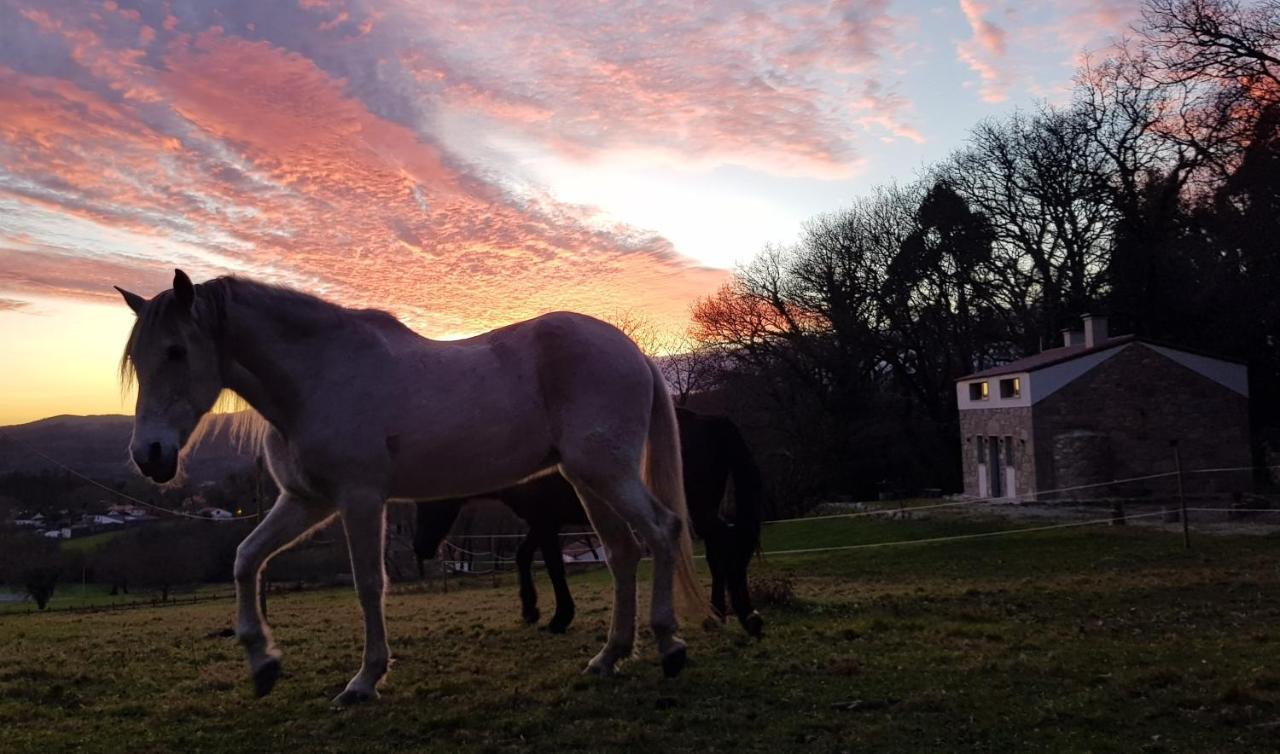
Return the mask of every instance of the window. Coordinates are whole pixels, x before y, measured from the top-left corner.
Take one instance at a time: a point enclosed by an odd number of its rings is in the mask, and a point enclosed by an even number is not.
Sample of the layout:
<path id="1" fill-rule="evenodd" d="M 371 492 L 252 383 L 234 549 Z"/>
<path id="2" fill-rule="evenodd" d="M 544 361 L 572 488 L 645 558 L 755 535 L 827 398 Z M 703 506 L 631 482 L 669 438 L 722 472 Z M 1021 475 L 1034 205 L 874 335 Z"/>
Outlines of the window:
<path id="1" fill-rule="evenodd" d="M 1020 378 L 1016 377 L 1000 380 L 1000 394 L 1001 398 L 1016 398 L 1020 397 Z"/>
<path id="2" fill-rule="evenodd" d="M 989 390 L 988 383 L 984 381 L 982 382 L 969 383 L 969 391 L 970 399 L 975 401 L 982 400 L 987 400 L 989 396 Z"/>

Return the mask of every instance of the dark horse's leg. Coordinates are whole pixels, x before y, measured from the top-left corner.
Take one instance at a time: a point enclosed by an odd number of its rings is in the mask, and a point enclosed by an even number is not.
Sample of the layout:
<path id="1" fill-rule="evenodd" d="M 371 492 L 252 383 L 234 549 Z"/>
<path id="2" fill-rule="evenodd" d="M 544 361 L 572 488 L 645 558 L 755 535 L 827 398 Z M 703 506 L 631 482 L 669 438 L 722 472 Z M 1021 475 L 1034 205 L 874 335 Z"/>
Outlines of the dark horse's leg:
<path id="1" fill-rule="evenodd" d="M 575 617 L 575 605 L 568 587 L 558 530 L 547 530 L 541 533 L 540 543 L 546 569 L 554 590 L 556 599 L 556 611 L 547 628 L 551 633 L 564 633 Z"/>
<path id="2" fill-rule="evenodd" d="M 728 560 L 728 571 L 726 575 L 730 597 L 734 611 L 740 623 L 749 635 L 758 638 L 763 636 L 764 619 L 754 609 L 751 601 L 747 578 L 747 569 L 754 552 L 750 544 L 733 538 Z"/>
<path id="3" fill-rule="evenodd" d="M 707 562 L 712 578 L 712 594 L 711 598 L 712 606 L 723 622 L 727 615 L 725 592 L 726 587 L 725 580 L 726 573 L 725 544 L 718 522 L 710 526 L 703 536 Z"/>
<path id="4" fill-rule="evenodd" d="M 707 560 L 712 576 L 712 604 L 723 620 L 728 614 L 725 602 L 726 590 L 734 614 L 747 633 L 758 638 L 763 635 L 763 619 L 754 609 L 751 602 L 747 578 L 747 567 L 754 554 L 756 539 L 752 528 L 728 524 L 719 515 L 717 509 L 705 501 L 718 499 L 709 494 L 705 496 L 690 496 L 691 504 L 690 512 L 694 530 L 704 541 Z"/>
<path id="5" fill-rule="evenodd" d="M 536 532 L 531 529 L 519 545 L 516 556 L 516 560 L 519 578 L 519 591 L 522 607 L 522 617 L 525 622 L 531 624 L 537 623 L 540 617 L 540 612 L 537 606 L 537 595 L 532 576 L 532 560 L 538 544 L 538 537 Z"/>

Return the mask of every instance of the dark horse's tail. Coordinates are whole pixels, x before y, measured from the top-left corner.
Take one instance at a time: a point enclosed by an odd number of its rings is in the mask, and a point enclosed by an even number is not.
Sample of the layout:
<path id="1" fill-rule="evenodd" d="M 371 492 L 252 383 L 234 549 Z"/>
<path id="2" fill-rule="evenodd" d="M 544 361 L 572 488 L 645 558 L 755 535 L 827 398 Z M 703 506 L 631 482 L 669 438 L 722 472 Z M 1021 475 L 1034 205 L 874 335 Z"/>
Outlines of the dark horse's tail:
<path id="1" fill-rule="evenodd" d="M 725 451 L 733 480 L 734 490 L 735 514 L 733 528 L 737 554 L 744 564 L 759 550 L 764 507 L 764 490 L 760 470 L 738 427 L 730 420 L 724 419 L 719 422 L 718 442 Z"/>

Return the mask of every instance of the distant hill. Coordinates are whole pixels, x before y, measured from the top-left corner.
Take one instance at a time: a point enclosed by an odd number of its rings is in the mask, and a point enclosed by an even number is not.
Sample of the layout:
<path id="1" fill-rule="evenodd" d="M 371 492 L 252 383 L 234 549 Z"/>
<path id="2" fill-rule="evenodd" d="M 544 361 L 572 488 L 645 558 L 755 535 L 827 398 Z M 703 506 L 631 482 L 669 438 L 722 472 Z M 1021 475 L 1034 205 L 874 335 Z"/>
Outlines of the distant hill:
<path id="1" fill-rule="evenodd" d="M 128 448 L 134 417 L 121 415 L 78 416 L 62 415 L 19 425 L 0 427 L 0 474 L 57 470 L 57 466 L 27 450 L 24 445 L 34 448 L 80 473 L 99 480 L 122 480 L 138 475 L 128 459 Z M 210 420 L 215 422 L 215 429 L 186 460 L 187 477 L 194 482 L 217 481 L 234 472 L 249 469 L 253 463 L 253 456 L 239 450 L 228 435 L 229 416 L 214 416 Z"/>

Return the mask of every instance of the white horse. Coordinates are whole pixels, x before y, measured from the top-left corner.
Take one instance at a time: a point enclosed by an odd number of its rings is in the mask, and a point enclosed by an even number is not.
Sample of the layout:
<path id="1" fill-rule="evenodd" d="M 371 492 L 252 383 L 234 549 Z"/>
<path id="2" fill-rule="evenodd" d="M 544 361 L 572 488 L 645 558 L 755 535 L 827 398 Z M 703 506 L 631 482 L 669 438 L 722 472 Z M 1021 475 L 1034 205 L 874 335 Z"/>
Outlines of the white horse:
<path id="1" fill-rule="evenodd" d="M 677 578 L 685 607 L 707 613 L 692 561 L 681 475 L 679 441 L 672 401 L 657 367 L 617 328 L 582 315 L 555 312 L 462 341 L 432 341 L 417 335 L 384 311 L 346 309 L 306 294 L 227 276 L 197 286 L 179 269 L 172 287 L 149 300 L 117 288 L 137 317 L 121 362 L 122 378 L 137 380 L 139 390 L 130 452 L 140 472 L 159 484 L 174 479 L 191 434 L 225 388 L 239 395 L 267 421 L 261 437 L 270 471 L 281 491 L 274 506 L 238 548 L 234 572 L 238 602 L 237 637 L 246 649 L 256 693 L 266 695 L 280 676 L 280 654 L 258 608 L 259 574 L 268 560 L 338 514 L 346 530 L 355 585 L 364 619 L 365 646 L 361 668 L 334 702 L 344 705 L 376 698 L 376 687 L 389 667 L 384 618 L 385 503 L 389 500 L 453 498 L 495 490 L 556 468 L 571 481 L 606 549 L 615 586 L 612 622 L 606 644 L 583 671 L 608 676 L 633 650 L 636 615 L 636 571 L 641 552 L 632 529 L 648 543 L 654 560 L 651 623 L 666 676 L 678 675 L 687 658 L 677 631 L 672 581 Z"/>

